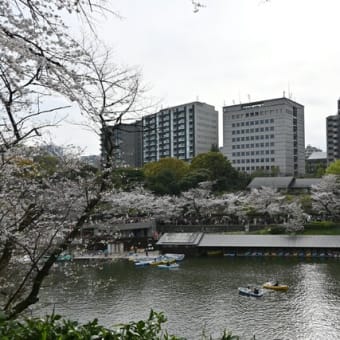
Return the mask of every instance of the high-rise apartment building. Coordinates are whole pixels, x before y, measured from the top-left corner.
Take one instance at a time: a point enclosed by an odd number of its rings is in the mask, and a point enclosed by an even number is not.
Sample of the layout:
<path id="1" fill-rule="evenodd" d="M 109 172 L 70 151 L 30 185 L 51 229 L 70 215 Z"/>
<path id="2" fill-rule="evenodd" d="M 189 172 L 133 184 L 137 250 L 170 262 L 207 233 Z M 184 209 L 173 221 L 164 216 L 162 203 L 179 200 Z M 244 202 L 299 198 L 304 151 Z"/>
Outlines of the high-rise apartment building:
<path id="1" fill-rule="evenodd" d="M 114 166 L 119 167 L 142 167 L 142 120 L 129 124 L 122 123 L 114 126 L 107 126 L 101 133 L 101 153 L 102 163 L 105 163 L 105 160 L 108 153 L 111 156 Z"/>
<path id="2" fill-rule="evenodd" d="M 340 98 L 338 101 L 338 110 L 337 115 L 329 116 L 328 116 L 326 120 L 327 142 L 327 155 L 328 163 L 330 163 L 338 159 L 340 159 Z"/>
<path id="3" fill-rule="evenodd" d="M 305 147 L 304 124 L 304 106 L 284 97 L 283 98 L 273 99 L 223 107 L 223 145 L 222 152 L 231 162 L 234 167 L 239 170 L 244 172 L 251 173 L 257 170 L 262 170 L 269 173 L 273 171 L 277 172 L 281 175 L 303 175 L 305 172 Z"/>
<path id="4" fill-rule="evenodd" d="M 190 160 L 200 153 L 207 152 L 211 149 L 212 145 L 218 145 L 218 113 L 213 106 L 199 102 L 190 103 L 164 109 L 154 114 L 143 117 L 143 162 L 147 163 L 167 157 L 173 157 L 184 160 Z"/>

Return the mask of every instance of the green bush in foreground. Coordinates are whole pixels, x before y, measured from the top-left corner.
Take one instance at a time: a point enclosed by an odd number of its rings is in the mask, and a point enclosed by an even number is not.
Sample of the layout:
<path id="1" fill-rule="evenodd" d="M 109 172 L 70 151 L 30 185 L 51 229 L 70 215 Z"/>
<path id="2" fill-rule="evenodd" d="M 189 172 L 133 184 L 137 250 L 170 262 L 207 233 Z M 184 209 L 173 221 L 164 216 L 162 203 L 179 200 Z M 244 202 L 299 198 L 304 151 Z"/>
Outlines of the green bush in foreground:
<path id="1" fill-rule="evenodd" d="M 146 321 L 131 322 L 127 324 L 121 324 L 109 329 L 98 324 L 98 320 L 96 319 L 86 324 L 82 325 L 75 321 L 67 320 L 58 315 L 54 315 L 48 316 L 44 319 L 34 318 L 27 318 L 21 321 L 15 320 L 7 320 L 0 315 L 0 339 L 3 340 L 184 340 L 186 338 L 169 335 L 167 331 L 163 331 L 161 326 L 167 321 L 163 313 L 158 313 L 151 310 L 149 317 Z M 225 332 L 219 340 L 238 340 L 239 336 L 233 336 L 231 333 Z M 212 338 L 202 334 L 202 340 L 207 339 L 212 340 Z"/>

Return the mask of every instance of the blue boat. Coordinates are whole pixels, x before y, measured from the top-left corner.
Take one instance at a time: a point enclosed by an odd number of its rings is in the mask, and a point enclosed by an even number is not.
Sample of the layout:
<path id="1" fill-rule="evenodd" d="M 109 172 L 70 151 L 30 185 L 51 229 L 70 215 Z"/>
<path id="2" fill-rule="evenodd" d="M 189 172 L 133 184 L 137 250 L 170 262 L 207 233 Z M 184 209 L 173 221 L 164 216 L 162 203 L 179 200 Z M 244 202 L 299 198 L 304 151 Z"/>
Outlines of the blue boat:
<path id="1" fill-rule="evenodd" d="M 133 264 L 137 267 L 145 267 L 150 265 L 153 261 L 151 260 L 147 261 L 138 261 Z"/>
<path id="2" fill-rule="evenodd" d="M 248 288 L 240 287 L 239 286 L 238 291 L 240 295 L 256 297 L 262 297 L 263 295 L 263 291 L 264 290 L 255 288 L 253 289 Z"/>

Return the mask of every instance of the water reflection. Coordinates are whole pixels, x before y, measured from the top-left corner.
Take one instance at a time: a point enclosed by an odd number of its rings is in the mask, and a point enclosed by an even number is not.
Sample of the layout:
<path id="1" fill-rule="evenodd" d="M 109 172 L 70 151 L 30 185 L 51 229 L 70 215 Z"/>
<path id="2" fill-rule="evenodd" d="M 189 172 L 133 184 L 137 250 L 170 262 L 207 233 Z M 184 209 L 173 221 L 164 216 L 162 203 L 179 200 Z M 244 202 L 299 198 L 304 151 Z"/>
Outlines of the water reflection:
<path id="1" fill-rule="evenodd" d="M 255 334 L 257 339 L 340 339 L 340 289 L 337 284 L 340 278 L 340 263 L 338 259 L 308 260 L 280 258 L 198 258 L 185 260 L 179 269 L 174 271 L 163 271 L 156 268 L 135 268 L 131 263 L 123 262 L 107 264 L 101 267 L 72 264 L 58 269 L 51 275 L 49 283 L 42 293 L 40 306 L 36 306 L 36 313 L 50 313 L 54 305 L 57 313 L 82 321 L 98 318 L 101 323 L 110 326 L 117 323 L 147 318 L 150 310 L 164 311 L 168 318 L 167 327 L 171 333 L 185 336 L 189 339 L 198 339 L 204 327 L 207 334 L 219 334 L 226 328 L 248 340 Z M 287 292 L 266 291 L 263 298 L 258 299 L 239 296 L 236 289 L 240 286 L 251 285 L 259 285 L 274 277 L 291 287 Z"/>

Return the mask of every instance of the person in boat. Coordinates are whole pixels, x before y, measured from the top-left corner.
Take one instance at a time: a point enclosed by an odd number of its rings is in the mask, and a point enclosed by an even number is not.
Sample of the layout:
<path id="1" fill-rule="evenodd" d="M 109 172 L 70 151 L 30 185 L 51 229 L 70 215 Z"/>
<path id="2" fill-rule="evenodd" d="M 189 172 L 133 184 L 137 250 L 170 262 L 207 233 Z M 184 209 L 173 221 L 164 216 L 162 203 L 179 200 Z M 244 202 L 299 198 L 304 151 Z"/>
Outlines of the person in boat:
<path id="1" fill-rule="evenodd" d="M 260 293 L 259 292 L 258 288 L 254 288 L 254 293 L 256 294 Z"/>
<path id="2" fill-rule="evenodd" d="M 279 282 L 280 281 L 276 280 L 273 285 L 274 286 L 279 286 Z"/>
<path id="3" fill-rule="evenodd" d="M 170 266 L 170 262 L 168 261 L 166 265 L 169 266 Z"/>

